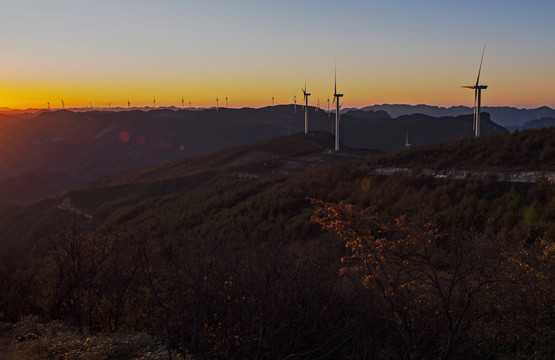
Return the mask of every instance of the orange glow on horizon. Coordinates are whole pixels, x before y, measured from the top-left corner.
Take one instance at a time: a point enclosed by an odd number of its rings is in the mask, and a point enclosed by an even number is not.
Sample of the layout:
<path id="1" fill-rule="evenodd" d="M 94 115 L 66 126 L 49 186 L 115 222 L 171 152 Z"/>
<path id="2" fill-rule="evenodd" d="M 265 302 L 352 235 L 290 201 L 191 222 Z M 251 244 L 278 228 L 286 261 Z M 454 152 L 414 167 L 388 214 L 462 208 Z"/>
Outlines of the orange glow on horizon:
<path id="1" fill-rule="evenodd" d="M 120 79 L 116 82 L 101 78 L 94 82 L 81 79 L 55 82 L 49 81 L 19 81 L 13 78 L 5 82 L 0 89 L 0 106 L 13 109 L 46 108 L 49 101 L 51 109 L 60 109 L 64 100 L 65 108 L 86 108 L 91 104 L 95 108 L 127 108 L 127 98 L 131 107 L 151 107 L 155 95 L 158 107 L 182 106 L 181 99 L 183 95 L 185 107 L 202 108 L 216 107 L 216 97 L 220 98 L 220 106 L 224 106 L 227 96 L 230 108 L 271 106 L 273 96 L 276 105 L 293 104 L 293 96 L 297 95 L 297 105 L 302 103 L 301 87 L 305 80 L 293 76 L 269 77 L 261 79 L 253 74 L 244 77 L 234 76 L 211 78 L 196 77 L 169 79 Z M 343 107 L 362 107 L 377 104 L 424 104 L 447 107 L 460 105 L 473 106 L 473 93 L 459 87 L 473 81 L 457 74 L 443 74 L 424 83 L 421 78 L 408 72 L 389 78 L 391 72 L 378 77 L 367 74 L 358 75 L 345 72 L 343 77 L 338 77 L 338 90 L 345 94 L 342 103 Z M 542 84 L 512 83 L 500 73 L 483 77 L 489 87 L 483 94 L 483 106 L 539 107 L 555 105 L 551 92 L 552 84 L 548 81 Z M 333 76 L 321 78 L 308 79 L 307 86 L 312 95 L 309 99 L 309 105 L 315 106 L 318 100 L 323 108 L 328 95 L 332 99 L 333 89 Z"/>

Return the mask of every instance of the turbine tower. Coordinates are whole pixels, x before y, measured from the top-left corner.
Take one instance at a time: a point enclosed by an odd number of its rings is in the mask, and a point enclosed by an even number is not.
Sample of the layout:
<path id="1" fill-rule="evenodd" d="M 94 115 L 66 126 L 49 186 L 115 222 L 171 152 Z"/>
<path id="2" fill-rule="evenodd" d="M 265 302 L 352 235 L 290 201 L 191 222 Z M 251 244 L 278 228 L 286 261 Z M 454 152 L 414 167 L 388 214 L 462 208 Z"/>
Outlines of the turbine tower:
<path id="1" fill-rule="evenodd" d="M 308 98 L 311 94 L 307 92 L 307 91 L 306 80 L 304 89 L 302 88 L 300 89 L 302 89 L 305 102 L 305 134 L 309 133 L 308 132 Z"/>
<path id="2" fill-rule="evenodd" d="M 294 104 L 294 113 L 296 113 L 296 95 L 295 93 L 293 98 Z"/>
<path id="3" fill-rule="evenodd" d="M 155 110 L 156 108 L 156 100 L 154 96 L 153 98 L 153 104 Z"/>
<path id="4" fill-rule="evenodd" d="M 189 110 L 192 110 L 191 101 L 189 101 Z"/>
<path id="5" fill-rule="evenodd" d="M 62 105 L 62 109 L 65 109 L 65 105 L 64 100 L 61 100 Z"/>
<path id="6" fill-rule="evenodd" d="M 50 109 L 50 102 L 47 102 L 47 107 L 49 111 Z"/>
<path id="7" fill-rule="evenodd" d="M 335 151 L 339 151 L 339 126 L 340 116 L 339 112 L 340 106 L 340 98 L 344 96 L 341 94 L 337 93 L 336 80 L 336 67 L 335 65 L 334 76 L 334 101 L 336 104 L 336 111 L 335 132 Z"/>
<path id="8" fill-rule="evenodd" d="M 225 100 L 226 98 L 226 108 L 228 108 L 228 97 L 226 96 Z"/>
<path id="9" fill-rule="evenodd" d="M 330 103 L 329 94 L 328 97 L 326 101 L 327 101 L 327 107 L 328 117 L 330 117 Z"/>
<path id="10" fill-rule="evenodd" d="M 182 101 L 181 99 L 182 107 L 182 111 L 184 108 L 184 98 L 182 95 Z"/>
<path id="11" fill-rule="evenodd" d="M 128 111 L 130 108 L 130 103 L 129 99 L 127 99 L 127 103 Z"/>
<path id="12" fill-rule="evenodd" d="M 475 89 L 474 115 L 473 124 L 473 129 L 475 133 L 475 138 L 480 137 L 480 119 L 481 97 L 481 90 L 487 89 L 488 85 L 480 85 L 479 82 L 481 70 L 485 49 L 485 45 L 484 45 L 477 78 L 476 84 L 472 86 L 461 86 L 465 88 Z"/>
<path id="13" fill-rule="evenodd" d="M 274 96 L 272 96 L 272 106 L 274 106 Z"/>
<path id="14" fill-rule="evenodd" d="M 217 112 L 219 108 L 218 104 L 219 100 L 216 96 L 216 110 Z"/>

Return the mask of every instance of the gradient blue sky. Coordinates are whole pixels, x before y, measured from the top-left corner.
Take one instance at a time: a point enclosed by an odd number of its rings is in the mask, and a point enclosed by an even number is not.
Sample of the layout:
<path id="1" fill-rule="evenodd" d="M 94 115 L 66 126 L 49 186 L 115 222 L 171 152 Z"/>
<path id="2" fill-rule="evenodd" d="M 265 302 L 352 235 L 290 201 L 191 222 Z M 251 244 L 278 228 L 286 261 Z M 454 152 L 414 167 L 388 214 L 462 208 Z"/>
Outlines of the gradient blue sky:
<path id="1" fill-rule="evenodd" d="M 483 83 L 489 85 L 483 97 L 483 105 L 507 105 L 520 107 L 555 106 L 555 1 L 450 1 L 446 0 L 396 1 L 295 1 L 209 0 L 205 1 L 85 0 L 2 0 L 0 16 L 0 107 L 44 107 L 48 100 L 56 108 L 63 97 L 68 107 L 86 106 L 90 101 L 95 106 L 124 106 L 128 97 L 135 106 L 150 105 L 155 95 L 159 105 L 179 105 L 182 95 L 195 106 L 214 106 L 216 97 L 229 96 L 231 107 L 268 105 L 274 95 L 277 103 L 291 103 L 294 93 L 300 99 L 300 88 L 306 79 L 312 95 L 309 103 L 323 102 L 333 91 L 333 66 L 337 62 L 339 90 L 345 93 L 343 107 L 362 106 L 380 103 L 424 103 L 444 106 L 473 104 L 472 90 L 461 89 L 459 85 L 471 85 L 475 82 L 483 43 L 487 44 L 482 74 Z"/>

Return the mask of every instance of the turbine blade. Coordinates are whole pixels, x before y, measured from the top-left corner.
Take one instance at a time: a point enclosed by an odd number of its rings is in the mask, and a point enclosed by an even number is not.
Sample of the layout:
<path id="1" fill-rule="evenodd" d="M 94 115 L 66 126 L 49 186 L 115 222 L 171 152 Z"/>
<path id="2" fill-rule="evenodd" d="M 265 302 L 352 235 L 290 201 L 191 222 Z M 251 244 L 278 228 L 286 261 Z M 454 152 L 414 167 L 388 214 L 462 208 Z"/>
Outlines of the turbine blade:
<path id="1" fill-rule="evenodd" d="M 334 94 L 337 94 L 336 87 L 336 62 L 334 65 Z"/>
<path id="2" fill-rule="evenodd" d="M 461 88 L 465 88 L 476 89 L 476 86 L 461 86 Z"/>
<path id="3" fill-rule="evenodd" d="M 482 64 L 485 50 L 485 43 L 483 49 L 483 50 L 481 58 L 479 70 L 477 78 L 476 86 L 478 86 L 479 82 L 480 75 L 481 71 Z"/>

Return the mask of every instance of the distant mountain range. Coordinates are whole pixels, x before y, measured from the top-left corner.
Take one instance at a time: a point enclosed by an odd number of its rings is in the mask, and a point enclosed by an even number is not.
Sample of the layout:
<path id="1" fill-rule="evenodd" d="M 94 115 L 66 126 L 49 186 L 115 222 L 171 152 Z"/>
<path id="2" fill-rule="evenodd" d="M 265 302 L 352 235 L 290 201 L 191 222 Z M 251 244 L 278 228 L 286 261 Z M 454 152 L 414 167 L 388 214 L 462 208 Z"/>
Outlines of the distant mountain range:
<path id="1" fill-rule="evenodd" d="M 360 108 L 346 108 L 340 111 L 342 114 L 350 111 L 374 111 L 389 114 L 383 117 L 391 117 L 395 118 L 403 115 L 422 114 L 436 117 L 457 116 L 471 114 L 473 113 L 473 107 L 463 106 L 442 107 L 423 104 L 416 105 L 400 104 L 377 104 Z M 555 118 L 555 110 L 549 107 L 544 106 L 533 109 L 523 109 L 506 106 L 500 106 L 496 107 L 484 106 L 481 111 L 490 113 L 492 121 L 512 131 L 519 129 L 525 129 L 525 123 L 534 120 L 538 120 L 544 118 Z M 6 118 L 10 118 L 17 119 L 23 117 L 27 118 L 34 115 L 49 110 L 31 108 L 22 110 L 18 109 L 11 109 L 4 107 L 0 107 L 0 127 Z M 182 110 L 181 107 L 171 106 L 162 106 L 155 109 L 149 105 L 144 107 L 131 107 L 131 110 L 149 111 L 154 110 Z M 118 112 L 123 111 L 128 111 L 128 109 L 123 107 L 95 107 L 94 110 L 103 112 L 112 111 Z M 68 108 L 67 110 L 74 112 L 89 112 L 90 108 Z M 192 108 L 191 111 L 215 110 L 215 108 Z M 242 110 L 247 108 L 241 109 L 227 109 L 230 110 Z"/>
<path id="2" fill-rule="evenodd" d="M 483 106 L 480 111 L 489 113 L 493 122 L 505 127 L 522 127 L 526 122 L 537 119 L 550 117 L 555 119 L 555 110 L 549 107 L 545 106 L 534 109 L 520 109 L 513 107 L 495 107 Z M 451 116 L 458 116 L 473 113 L 473 108 L 464 106 L 442 107 L 426 105 L 386 104 L 368 106 L 361 109 L 362 110 L 385 111 L 393 118 L 405 115 L 416 114 L 418 113 L 436 117 Z M 347 108 L 345 111 L 351 110 Z"/>

